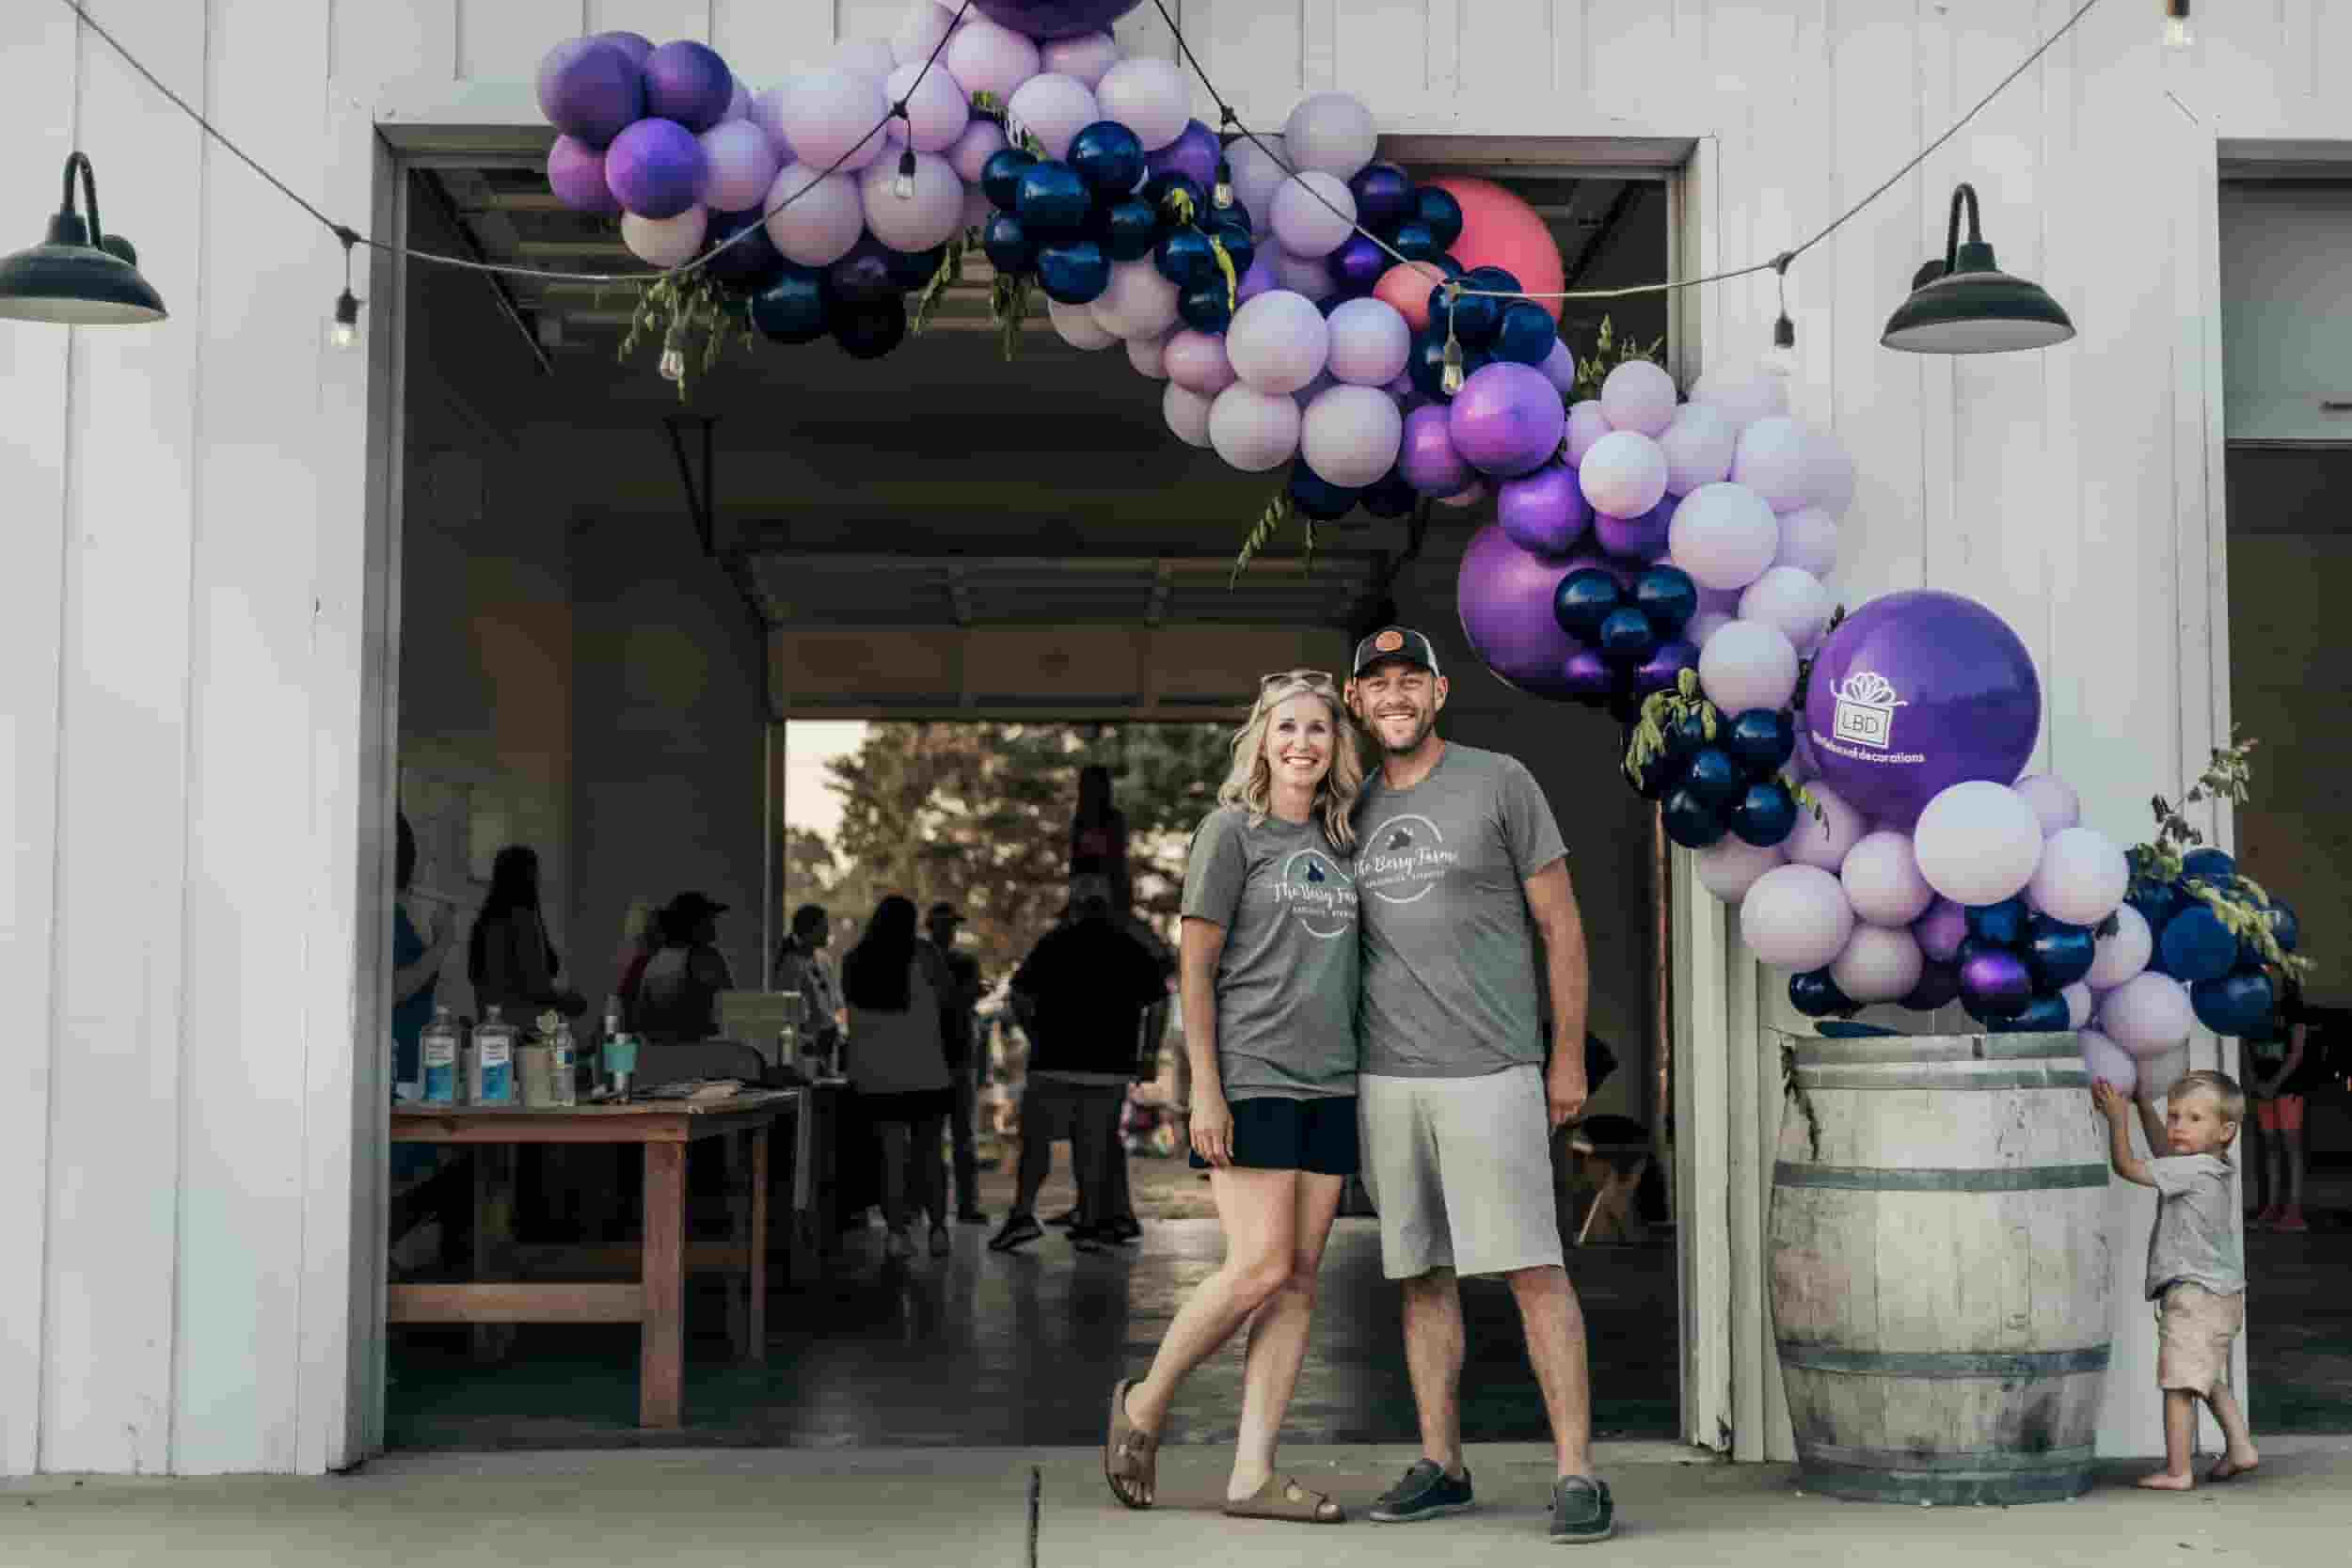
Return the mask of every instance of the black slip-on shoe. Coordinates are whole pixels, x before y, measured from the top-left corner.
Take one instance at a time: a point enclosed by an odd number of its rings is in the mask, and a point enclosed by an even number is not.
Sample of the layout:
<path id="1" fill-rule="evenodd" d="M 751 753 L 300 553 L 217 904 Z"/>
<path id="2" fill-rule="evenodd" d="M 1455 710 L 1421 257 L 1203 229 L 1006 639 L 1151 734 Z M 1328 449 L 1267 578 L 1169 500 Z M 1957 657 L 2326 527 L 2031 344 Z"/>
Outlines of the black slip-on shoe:
<path id="1" fill-rule="evenodd" d="M 1045 1232 L 1031 1214 L 1015 1213 L 1009 1216 L 1003 1227 L 988 1244 L 992 1251 L 1008 1252 L 1041 1237 Z"/>
<path id="2" fill-rule="evenodd" d="M 1470 1472 L 1457 1479 L 1449 1477 L 1440 1465 L 1425 1458 L 1410 1466 L 1399 1482 L 1379 1497 L 1367 1516 L 1376 1523 L 1416 1522 L 1467 1512 L 1472 1506 L 1473 1497 Z"/>
<path id="3" fill-rule="evenodd" d="M 1549 1540 L 1557 1544 L 1587 1544 L 1606 1540 L 1613 1534 L 1613 1501 L 1606 1483 L 1596 1479 L 1573 1475 L 1557 1481 L 1551 1498 Z"/>

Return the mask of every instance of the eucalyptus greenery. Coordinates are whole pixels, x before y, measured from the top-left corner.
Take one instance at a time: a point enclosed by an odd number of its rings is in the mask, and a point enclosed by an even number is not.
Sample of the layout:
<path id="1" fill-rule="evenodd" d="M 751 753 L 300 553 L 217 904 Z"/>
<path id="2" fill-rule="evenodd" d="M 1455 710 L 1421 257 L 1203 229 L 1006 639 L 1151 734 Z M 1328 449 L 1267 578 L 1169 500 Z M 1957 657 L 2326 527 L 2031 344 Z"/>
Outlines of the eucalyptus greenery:
<path id="1" fill-rule="evenodd" d="M 1622 765 L 1628 779 L 1639 789 L 1644 768 L 1667 750 L 1666 727 L 1691 717 L 1696 717 L 1706 741 L 1713 743 L 1722 721 L 1719 710 L 1702 695 L 1699 676 L 1693 669 L 1679 672 L 1675 689 L 1654 693 L 1644 701 L 1640 714 L 1630 730 Z M 1803 784 L 1784 773 L 1781 778 L 1799 806 L 1822 820 L 1825 814 Z"/>
<path id="2" fill-rule="evenodd" d="M 1662 335 L 1645 348 L 1632 339 L 1620 340 L 1614 335 L 1613 320 L 1605 315 L 1598 327 L 1595 349 L 1591 355 L 1578 357 L 1578 374 L 1571 401 L 1584 401 L 1599 398 L 1601 386 L 1608 374 L 1623 363 L 1637 360 L 1657 362 L 1664 345 Z"/>
<path id="3" fill-rule="evenodd" d="M 958 232 L 947 241 L 942 261 L 919 293 L 910 322 L 910 334 L 920 334 L 930 325 L 948 292 L 962 282 L 964 261 L 969 249 L 978 242 L 978 230 L 966 229 Z"/>
<path id="4" fill-rule="evenodd" d="M 2148 892 L 2176 883 L 2212 911 L 2229 934 L 2254 947 L 2265 962 L 2298 979 L 2315 967 L 2312 959 L 2280 949 L 2268 915 L 2269 895 L 2260 884 L 2239 873 L 2226 879 L 2184 875 L 2186 853 L 2204 846 L 2204 836 L 2185 816 L 2185 808 L 2216 800 L 2243 805 L 2249 799 L 2251 772 L 2250 754 L 2260 743 L 2252 738 L 2237 739 L 2233 728 L 2231 746 L 2212 749 L 2208 767 L 2176 805 L 2158 794 L 2150 802 L 2157 826 L 2154 839 L 2133 847 L 2127 853 L 2133 893 Z"/>
<path id="5" fill-rule="evenodd" d="M 661 345 L 660 353 L 675 345 L 684 356 L 685 371 L 676 384 L 681 403 L 688 401 L 692 379 L 713 368 L 731 339 L 748 350 L 754 343 L 748 308 L 740 298 L 729 293 L 705 268 L 683 274 L 668 274 L 641 286 L 630 325 L 617 355 L 625 364 L 647 338 Z"/>
<path id="6" fill-rule="evenodd" d="M 1256 522 L 1246 535 L 1229 578 L 1229 589 L 1237 585 L 1240 577 L 1254 558 L 1268 545 L 1293 515 L 1294 506 L 1285 483 L 1266 504 Z M 1311 558 L 1314 544 L 1312 518 L 1306 520 L 1307 547 Z"/>

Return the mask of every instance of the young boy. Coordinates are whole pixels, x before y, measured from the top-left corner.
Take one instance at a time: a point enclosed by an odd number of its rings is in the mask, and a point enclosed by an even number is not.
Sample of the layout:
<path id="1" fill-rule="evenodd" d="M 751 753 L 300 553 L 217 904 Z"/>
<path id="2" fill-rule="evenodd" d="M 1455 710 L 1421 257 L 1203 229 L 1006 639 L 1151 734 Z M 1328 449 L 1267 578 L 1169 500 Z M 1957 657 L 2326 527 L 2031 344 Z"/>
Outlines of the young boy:
<path id="1" fill-rule="evenodd" d="M 2112 1169 L 2126 1180 L 2157 1189 L 2160 1202 L 2150 1243 L 2146 1297 L 2158 1303 L 2159 1344 L 2158 1379 L 2165 1397 L 2166 1466 L 2138 1481 L 2144 1488 L 2185 1491 L 2196 1485 L 2190 1464 L 2196 1401 L 2205 1400 L 2226 1436 L 2226 1455 L 2208 1472 L 2210 1481 L 2225 1481 L 2256 1468 L 2259 1459 L 2243 1412 L 2228 1383 L 2232 1345 L 2243 1326 L 2246 1282 L 2227 1154 L 2244 1114 L 2245 1098 L 2236 1082 L 2217 1071 L 2196 1070 L 2180 1079 L 2169 1093 L 2162 1120 L 2145 1099 L 2138 1104 L 2150 1148 L 2166 1154 L 2142 1162 L 2131 1150 L 2128 1101 L 2110 1083 L 2097 1081 L 2091 1093 L 2110 1127 Z"/>

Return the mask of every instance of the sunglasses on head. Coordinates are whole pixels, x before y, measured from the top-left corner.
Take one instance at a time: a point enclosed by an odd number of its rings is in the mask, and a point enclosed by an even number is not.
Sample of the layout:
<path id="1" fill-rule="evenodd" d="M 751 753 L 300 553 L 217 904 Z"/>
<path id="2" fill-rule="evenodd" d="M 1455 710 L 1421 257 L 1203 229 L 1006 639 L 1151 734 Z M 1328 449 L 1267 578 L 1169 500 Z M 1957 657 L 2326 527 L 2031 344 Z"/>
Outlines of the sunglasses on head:
<path id="1" fill-rule="evenodd" d="M 1327 672 L 1312 669 L 1297 669 L 1263 675 L 1261 679 L 1261 693 L 1283 684 L 1295 683 L 1312 688 L 1337 690 L 1337 683 Z"/>

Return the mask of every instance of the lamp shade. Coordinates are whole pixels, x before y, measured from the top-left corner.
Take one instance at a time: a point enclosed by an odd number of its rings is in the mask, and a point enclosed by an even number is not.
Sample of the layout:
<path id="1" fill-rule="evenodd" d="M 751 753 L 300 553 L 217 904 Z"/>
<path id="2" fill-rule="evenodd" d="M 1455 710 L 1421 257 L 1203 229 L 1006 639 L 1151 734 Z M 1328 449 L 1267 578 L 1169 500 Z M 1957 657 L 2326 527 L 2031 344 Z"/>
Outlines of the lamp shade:
<path id="1" fill-rule="evenodd" d="M 2010 352 L 2050 347 L 2072 340 L 2075 331 L 2064 309 L 2039 285 L 1998 270 L 1992 247 L 1981 240 L 1974 188 L 1963 183 L 1954 193 L 1946 259 L 1925 264 L 1915 277 L 1913 292 L 1889 319 L 1881 340 L 1883 346 L 1905 352 L 1959 355 Z M 1959 222 L 1964 203 L 1969 222 L 1969 237 L 1963 244 L 1959 237 Z"/>
<path id="2" fill-rule="evenodd" d="M 77 151 L 67 160 L 64 204 L 51 221 L 45 242 L 0 260 L 0 318 L 83 325 L 140 324 L 163 320 L 167 313 L 159 293 L 137 270 L 135 248 L 119 235 L 106 235 L 99 229 L 93 177 L 87 159 Z M 87 226 L 72 207 L 72 182 L 78 168 L 91 218 Z"/>

